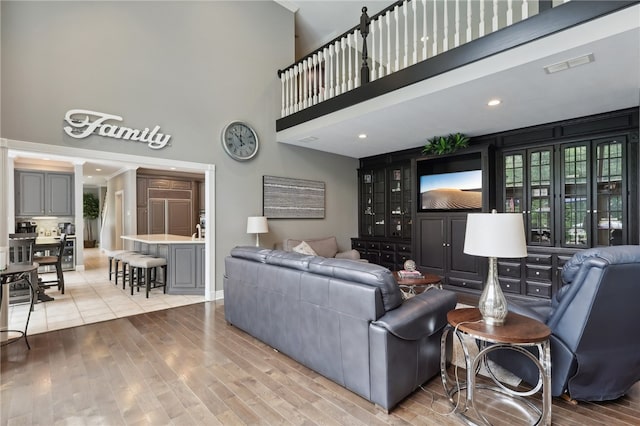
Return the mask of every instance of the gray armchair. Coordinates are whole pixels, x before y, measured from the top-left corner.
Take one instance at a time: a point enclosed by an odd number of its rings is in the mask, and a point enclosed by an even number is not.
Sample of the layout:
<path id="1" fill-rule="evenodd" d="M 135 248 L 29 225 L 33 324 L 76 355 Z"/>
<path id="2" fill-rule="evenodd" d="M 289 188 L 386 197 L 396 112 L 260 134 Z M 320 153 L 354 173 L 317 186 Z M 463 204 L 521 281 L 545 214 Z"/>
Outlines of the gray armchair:
<path id="1" fill-rule="evenodd" d="M 594 401 L 612 400 L 622 396 L 640 379 L 640 335 L 637 331 L 637 326 L 640 321 L 640 246 L 613 246 L 590 249 L 577 253 L 565 265 L 562 272 L 563 286 L 550 304 L 543 305 L 534 303 L 527 305 L 510 303 L 509 310 L 537 319 L 547 324 L 551 330 L 552 395 L 557 397 L 567 392 L 572 399 Z M 538 383 L 538 370 L 523 355 L 510 351 L 495 351 L 491 358 L 529 383 Z"/>

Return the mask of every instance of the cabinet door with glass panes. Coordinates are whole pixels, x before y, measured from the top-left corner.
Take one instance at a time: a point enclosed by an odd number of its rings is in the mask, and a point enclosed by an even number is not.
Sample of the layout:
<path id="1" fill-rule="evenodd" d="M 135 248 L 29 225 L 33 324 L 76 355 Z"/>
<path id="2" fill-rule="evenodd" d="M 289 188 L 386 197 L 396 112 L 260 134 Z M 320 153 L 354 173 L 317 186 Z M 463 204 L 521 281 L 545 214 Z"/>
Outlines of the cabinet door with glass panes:
<path id="1" fill-rule="evenodd" d="M 563 221 L 561 225 L 562 245 L 570 247 L 583 247 L 620 245 L 626 243 L 626 209 L 625 196 L 626 192 L 625 167 L 625 137 L 619 137 L 561 146 L 562 164 L 562 187 L 561 206 Z"/>
<path id="2" fill-rule="evenodd" d="M 553 147 L 545 147 L 536 149 L 508 152 L 503 156 L 504 178 L 504 189 L 503 198 L 505 205 L 504 212 L 523 213 L 528 245 L 553 246 L 554 236 L 553 222 L 554 218 L 553 197 Z"/>
<path id="3" fill-rule="evenodd" d="M 627 244 L 627 208 L 626 203 L 627 185 L 625 161 L 626 155 L 626 138 L 622 137 L 613 138 L 593 141 L 593 201 L 591 214 L 593 235 L 592 246 L 607 246 Z"/>
<path id="4" fill-rule="evenodd" d="M 389 168 L 389 213 L 389 236 L 400 238 L 411 238 L 411 205 L 412 201 L 411 192 L 411 168 L 409 164 Z"/>
<path id="5" fill-rule="evenodd" d="M 385 203 L 386 171 L 383 167 L 379 169 L 361 171 L 361 207 L 360 236 L 368 236 L 385 237 Z"/>

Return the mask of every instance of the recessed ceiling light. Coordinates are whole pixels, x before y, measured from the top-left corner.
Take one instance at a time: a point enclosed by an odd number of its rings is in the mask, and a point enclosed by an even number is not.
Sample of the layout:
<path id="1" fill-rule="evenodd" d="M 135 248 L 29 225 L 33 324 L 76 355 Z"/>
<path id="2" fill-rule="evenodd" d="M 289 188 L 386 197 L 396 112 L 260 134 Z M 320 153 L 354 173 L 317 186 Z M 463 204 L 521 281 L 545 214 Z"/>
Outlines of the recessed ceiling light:
<path id="1" fill-rule="evenodd" d="M 490 106 L 496 106 L 500 104 L 501 102 L 501 100 L 496 98 L 488 101 L 487 105 Z"/>
<path id="2" fill-rule="evenodd" d="M 94 169 L 98 172 L 103 171 L 101 170 L 103 169 L 99 168 Z"/>
<path id="3" fill-rule="evenodd" d="M 359 134 L 358 137 L 358 138 L 363 139 L 367 138 L 367 134 L 361 133 L 363 134 Z"/>
<path id="4" fill-rule="evenodd" d="M 48 161 L 51 159 L 49 158 L 43 158 L 44 161 Z"/>
<path id="5" fill-rule="evenodd" d="M 170 167 L 171 170 L 176 170 L 176 167 Z"/>
<path id="6" fill-rule="evenodd" d="M 94 177 L 90 175 L 86 177 L 90 179 Z"/>

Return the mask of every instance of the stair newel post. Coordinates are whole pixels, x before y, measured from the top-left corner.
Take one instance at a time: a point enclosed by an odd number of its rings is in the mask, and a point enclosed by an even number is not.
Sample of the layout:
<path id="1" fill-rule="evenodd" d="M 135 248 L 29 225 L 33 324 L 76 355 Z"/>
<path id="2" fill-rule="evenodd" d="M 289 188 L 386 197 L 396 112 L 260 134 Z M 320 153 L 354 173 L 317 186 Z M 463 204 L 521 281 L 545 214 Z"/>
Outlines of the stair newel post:
<path id="1" fill-rule="evenodd" d="M 369 69 L 368 60 L 367 43 L 366 39 L 369 33 L 369 29 L 370 19 L 367 14 L 367 7 L 363 7 L 360 22 L 360 30 L 363 40 L 362 56 L 361 77 L 361 85 L 369 82 Z"/>

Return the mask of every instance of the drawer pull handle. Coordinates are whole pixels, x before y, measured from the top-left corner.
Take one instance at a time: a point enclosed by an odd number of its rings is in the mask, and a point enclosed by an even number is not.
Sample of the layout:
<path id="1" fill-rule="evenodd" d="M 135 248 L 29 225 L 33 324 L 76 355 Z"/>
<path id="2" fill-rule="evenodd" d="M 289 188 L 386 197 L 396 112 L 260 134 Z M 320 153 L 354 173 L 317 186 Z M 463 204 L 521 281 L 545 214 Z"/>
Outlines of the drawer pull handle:
<path id="1" fill-rule="evenodd" d="M 536 272 L 536 275 L 540 275 L 540 272 Z"/>
<path id="2" fill-rule="evenodd" d="M 536 289 L 536 292 L 539 292 L 540 290 L 541 289 Z"/>
<path id="3" fill-rule="evenodd" d="M 505 286 L 508 288 L 510 288 L 510 285 L 508 284 Z"/>
<path id="4" fill-rule="evenodd" d="M 509 268 L 507 268 L 506 271 L 509 272 L 512 270 Z"/>

